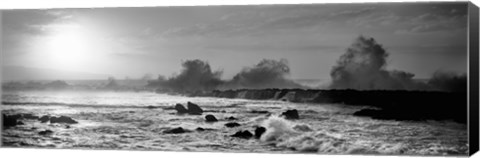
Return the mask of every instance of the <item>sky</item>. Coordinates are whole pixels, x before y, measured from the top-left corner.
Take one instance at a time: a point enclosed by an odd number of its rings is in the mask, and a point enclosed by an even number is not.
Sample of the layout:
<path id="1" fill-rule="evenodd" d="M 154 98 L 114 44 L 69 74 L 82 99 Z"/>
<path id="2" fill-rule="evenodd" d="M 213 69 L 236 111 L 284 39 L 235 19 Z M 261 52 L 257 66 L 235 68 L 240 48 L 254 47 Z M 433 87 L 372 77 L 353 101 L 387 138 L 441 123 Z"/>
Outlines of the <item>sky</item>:
<path id="1" fill-rule="evenodd" d="M 192 59 L 208 61 L 213 69 L 223 71 L 222 78 L 229 79 L 245 67 L 252 66 L 263 59 L 287 59 L 291 70 L 291 79 L 329 79 L 331 70 L 339 58 L 359 35 L 372 37 L 386 49 L 389 54 L 386 69 L 406 71 L 415 74 L 415 78 L 429 78 L 437 69 L 465 73 L 467 68 L 467 3 L 460 3 L 398 3 L 287 5 L 202 6 L 178 7 L 106 8 L 80 9 L 62 9 L 2 10 L 2 66 L 18 66 L 111 75 L 118 78 L 131 77 L 138 78 L 148 73 L 155 75 L 171 76 L 181 71 L 181 62 Z"/>

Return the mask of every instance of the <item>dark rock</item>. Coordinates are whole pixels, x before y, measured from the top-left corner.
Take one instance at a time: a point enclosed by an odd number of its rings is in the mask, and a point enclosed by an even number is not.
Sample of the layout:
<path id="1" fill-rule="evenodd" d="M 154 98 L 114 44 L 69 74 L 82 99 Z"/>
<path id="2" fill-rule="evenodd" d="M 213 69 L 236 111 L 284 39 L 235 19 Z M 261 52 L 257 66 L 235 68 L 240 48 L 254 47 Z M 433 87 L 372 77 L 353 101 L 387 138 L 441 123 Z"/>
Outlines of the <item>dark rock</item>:
<path id="1" fill-rule="evenodd" d="M 44 130 L 46 131 L 41 131 L 37 134 L 42 135 L 49 135 L 53 134 L 53 131 L 49 130 Z"/>
<path id="2" fill-rule="evenodd" d="M 183 114 L 188 113 L 188 110 L 181 104 L 176 104 L 175 106 L 175 110 L 177 110 L 177 114 Z"/>
<path id="3" fill-rule="evenodd" d="M 31 114 L 24 114 L 21 116 L 25 119 L 39 119 L 39 117 Z"/>
<path id="4" fill-rule="evenodd" d="M 286 119 L 299 119 L 298 111 L 295 109 L 291 110 L 287 110 L 287 111 L 282 113 L 281 115 L 285 116 Z"/>
<path id="5" fill-rule="evenodd" d="M 255 132 L 255 138 L 259 139 L 260 138 L 262 134 L 266 132 L 266 128 L 262 127 L 257 127 L 254 132 Z"/>
<path id="6" fill-rule="evenodd" d="M 56 118 L 58 117 L 51 117 L 50 119 L 50 123 L 61 123 L 74 124 L 78 123 L 78 122 L 69 117 L 65 116 L 59 116 L 61 117 Z"/>
<path id="7" fill-rule="evenodd" d="M 159 108 L 159 107 L 151 105 L 147 106 L 148 109 L 154 109 Z"/>
<path id="8" fill-rule="evenodd" d="M 186 130 L 181 127 L 177 127 L 177 128 L 170 129 L 163 132 L 165 134 L 177 134 L 189 132 L 189 131 Z"/>
<path id="9" fill-rule="evenodd" d="M 230 123 L 226 123 L 225 126 L 229 128 L 231 128 L 236 127 L 241 125 L 235 122 L 228 122 Z"/>
<path id="10" fill-rule="evenodd" d="M 232 135 L 230 136 L 232 137 L 236 137 L 245 139 L 249 139 L 254 135 L 247 130 L 243 130 L 245 131 L 239 131 Z"/>
<path id="11" fill-rule="evenodd" d="M 50 120 L 50 116 L 45 115 L 41 117 L 37 120 L 41 121 L 41 123 L 45 123 L 49 121 Z"/>
<path id="12" fill-rule="evenodd" d="M 187 102 L 188 113 L 192 115 L 201 115 L 203 113 L 203 109 L 202 109 L 196 104 L 189 102 Z"/>
<path id="13" fill-rule="evenodd" d="M 199 127 L 194 130 L 201 132 L 204 131 L 212 131 L 216 129 L 209 128 L 205 128 Z"/>
<path id="14" fill-rule="evenodd" d="M 225 119 L 228 120 L 236 120 L 238 119 L 232 116 L 229 117 Z"/>
<path id="15" fill-rule="evenodd" d="M 7 127 L 12 127 L 18 125 L 23 125 L 23 122 L 18 121 L 18 119 L 21 118 L 16 115 L 9 115 L 11 116 L 3 114 L 2 113 L 3 127 L 9 128 Z"/>
<path id="16" fill-rule="evenodd" d="M 218 120 L 214 117 L 216 116 L 211 115 L 207 115 L 205 116 L 206 122 L 217 122 Z"/>
<path id="17" fill-rule="evenodd" d="M 254 110 L 250 111 L 250 113 L 263 114 L 267 114 L 270 112 L 266 111 L 261 111 Z"/>

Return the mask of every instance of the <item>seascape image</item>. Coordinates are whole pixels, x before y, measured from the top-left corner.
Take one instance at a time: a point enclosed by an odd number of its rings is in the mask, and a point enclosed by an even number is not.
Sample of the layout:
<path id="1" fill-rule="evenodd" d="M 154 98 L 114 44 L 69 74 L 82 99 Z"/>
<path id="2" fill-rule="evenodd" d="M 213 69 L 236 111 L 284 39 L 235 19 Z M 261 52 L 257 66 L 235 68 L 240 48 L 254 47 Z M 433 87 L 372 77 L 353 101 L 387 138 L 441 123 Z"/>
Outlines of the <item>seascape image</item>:
<path id="1" fill-rule="evenodd" d="M 162 151 L 315 154 L 463 156 L 469 154 L 467 116 L 468 2 L 419 2 L 415 3 L 379 3 L 197 6 L 37 9 L 21 9 L 1 10 L 2 47 L 1 62 L 1 111 L 2 115 L 1 148 L 81 149 L 144 150 Z"/>

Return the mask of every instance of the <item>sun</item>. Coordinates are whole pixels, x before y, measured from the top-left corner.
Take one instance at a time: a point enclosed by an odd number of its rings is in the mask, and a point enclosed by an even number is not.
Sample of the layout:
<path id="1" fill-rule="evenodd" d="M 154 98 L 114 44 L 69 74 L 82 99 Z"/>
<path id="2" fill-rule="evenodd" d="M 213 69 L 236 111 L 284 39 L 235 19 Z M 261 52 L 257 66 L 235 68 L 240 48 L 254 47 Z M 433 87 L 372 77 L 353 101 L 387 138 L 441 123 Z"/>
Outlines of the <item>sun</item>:
<path id="1" fill-rule="evenodd" d="M 91 38 L 85 32 L 80 29 L 66 28 L 57 31 L 46 38 L 45 45 L 44 54 L 51 67 L 53 67 L 72 70 L 77 69 L 80 67 L 88 65 L 88 61 L 92 56 L 91 52 L 94 50 L 94 45 Z"/>

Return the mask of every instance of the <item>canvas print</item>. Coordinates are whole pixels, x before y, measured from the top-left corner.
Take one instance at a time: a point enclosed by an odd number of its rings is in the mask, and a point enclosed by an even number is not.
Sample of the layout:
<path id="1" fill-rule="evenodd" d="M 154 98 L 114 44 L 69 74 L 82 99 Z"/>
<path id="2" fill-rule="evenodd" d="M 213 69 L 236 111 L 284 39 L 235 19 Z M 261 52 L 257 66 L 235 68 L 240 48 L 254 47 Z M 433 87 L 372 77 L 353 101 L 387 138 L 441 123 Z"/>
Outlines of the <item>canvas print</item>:
<path id="1" fill-rule="evenodd" d="M 231 152 L 327 154 L 398 155 L 467 155 L 469 151 L 467 124 L 468 2 L 428 2 L 424 3 L 371 3 L 264 5 L 142 7 L 133 8 L 31 9 L 2 10 L 2 77 L 1 107 L 2 119 L 1 147 L 31 148 L 95 149 L 212 152 Z"/>

